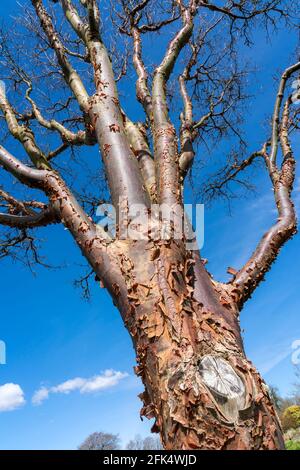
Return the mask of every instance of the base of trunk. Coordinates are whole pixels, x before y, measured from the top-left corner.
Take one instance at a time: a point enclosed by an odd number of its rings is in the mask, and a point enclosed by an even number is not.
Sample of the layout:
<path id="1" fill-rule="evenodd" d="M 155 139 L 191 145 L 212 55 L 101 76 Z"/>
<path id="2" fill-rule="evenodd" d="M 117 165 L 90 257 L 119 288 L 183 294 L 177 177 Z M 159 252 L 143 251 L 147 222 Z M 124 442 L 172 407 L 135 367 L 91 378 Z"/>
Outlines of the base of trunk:
<path id="1" fill-rule="evenodd" d="M 242 355 L 232 354 L 226 354 L 210 350 L 210 354 L 204 354 L 200 360 L 198 355 L 190 357 L 179 365 L 176 359 L 159 379 L 159 388 L 153 391 L 153 382 L 151 386 L 151 398 L 147 391 L 142 396 L 145 404 L 142 410 L 142 414 L 156 419 L 153 431 L 160 432 L 163 444 L 167 450 L 181 449 L 246 450 L 266 450 L 285 449 L 280 424 L 270 398 L 267 387 L 254 368 Z"/>
<path id="2" fill-rule="evenodd" d="M 283 449 L 284 445 L 280 425 L 269 395 L 267 387 L 252 364 L 245 357 L 238 318 L 237 306 L 231 294 L 224 286 L 215 284 L 200 262 L 194 259 L 191 252 L 187 252 L 182 244 L 173 242 L 159 243 L 132 244 L 126 257 L 122 254 L 121 267 L 126 283 L 126 298 L 129 304 L 122 316 L 132 337 L 137 356 L 136 372 L 144 382 L 145 390 L 141 397 L 144 404 L 140 415 L 155 419 L 153 430 L 160 433 L 165 449 Z"/>
<path id="3" fill-rule="evenodd" d="M 280 424 L 269 395 L 268 388 L 254 367 L 246 358 L 234 331 L 230 329 L 226 322 L 215 318 L 214 314 L 202 310 L 200 315 L 196 312 L 190 312 L 188 318 L 182 318 L 181 340 L 177 341 L 170 337 L 169 332 L 165 331 L 158 341 L 154 341 L 140 357 L 142 363 L 139 369 L 145 384 L 146 390 L 142 397 L 144 401 L 142 415 L 156 418 L 153 431 L 160 432 L 163 443 L 166 449 L 260 450 L 285 449 Z"/>

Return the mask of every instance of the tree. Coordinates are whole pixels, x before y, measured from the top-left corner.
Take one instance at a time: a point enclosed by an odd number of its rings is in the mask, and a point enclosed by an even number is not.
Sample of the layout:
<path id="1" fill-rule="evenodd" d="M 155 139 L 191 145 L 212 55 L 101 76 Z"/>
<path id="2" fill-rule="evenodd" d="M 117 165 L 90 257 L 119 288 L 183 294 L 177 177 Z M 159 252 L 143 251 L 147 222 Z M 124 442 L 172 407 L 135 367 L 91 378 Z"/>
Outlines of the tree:
<path id="1" fill-rule="evenodd" d="M 97 0 L 31 0 L 32 8 L 26 5 L 13 34 L 2 32 L 2 76 L 16 93 L 0 92 L 0 104 L 10 135 L 20 143 L 18 156 L 0 146 L 0 164 L 7 173 L 0 195 L 2 208 L 0 223 L 3 227 L 0 256 L 27 257 L 28 262 L 41 262 L 35 235 L 43 227 L 60 223 L 69 231 L 95 277 L 108 291 L 119 310 L 133 341 L 137 357 L 136 373 L 144 383 L 142 416 L 155 419 L 154 431 L 159 432 L 165 449 L 265 449 L 284 448 L 282 433 L 266 385 L 244 352 L 238 317 L 243 307 L 274 262 L 281 248 L 296 232 L 296 220 L 291 194 L 294 182 L 295 162 L 291 145 L 291 134 L 298 126 L 297 96 L 289 94 L 290 84 L 300 70 L 299 61 L 289 66 L 281 74 L 270 128 L 262 147 L 245 156 L 246 148 L 240 129 L 245 93 L 246 73 L 240 65 L 239 53 L 243 42 L 250 46 L 252 28 L 267 28 L 269 35 L 282 19 L 291 30 L 300 3 L 276 0 L 209 1 L 205 0 L 133 0 L 101 3 L 101 12 Z M 213 146 L 227 138 L 236 138 L 239 146 L 233 148 L 220 171 L 203 186 L 204 197 L 225 196 L 231 182 L 249 187 L 241 172 L 259 160 L 263 162 L 272 185 L 279 218 L 263 237 L 245 265 L 240 270 L 228 269 L 233 278 L 226 284 L 212 280 L 202 260 L 183 206 L 183 190 L 194 163 L 198 146 L 203 153 L 208 142 Z M 95 222 L 95 207 L 98 202 L 101 179 L 93 166 L 83 191 L 70 171 L 85 146 L 99 148 L 108 191 L 117 214 L 116 235 L 108 220 L 103 227 Z M 144 111 L 131 120 L 120 103 L 118 91 L 123 79 L 132 85 L 131 60 L 137 76 L 136 97 Z M 163 57 L 146 60 L 147 36 L 155 38 Z M 9 175 L 19 183 L 9 190 Z M 21 158 L 22 150 L 30 158 L 30 164 Z M 139 203 L 140 218 L 132 209 Z M 38 190 L 42 195 L 39 201 L 33 198 Z M 28 189 L 30 196 L 24 199 L 24 188 Z M 86 163 L 81 163 L 80 173 L 84 173 Z M 167 207 L 174 220 L 164 214 Z M 70 153 L 74 159 L 62 159 Z"/>
<path id="2" fill-rule="evenodd" d="M 160 439 L 157 437 L 151 436 L 147 436 L 147 437 L 143 439 L 140 435 L 136 435 L 135 438 L 129 441 L 126 447 L 127 450 L 162 450 L 163 448 L 161 444 Z"/>
<path id="3" fill-rule="evenodd" d="M 120 448 L 119 443 L 119 439 L 118 435 L 108 433 L 98 432 L 94 432 L 86 438 L 84 442 L 77 448 L 80 450 L 116 450 Z"/>
<path id="4" fill-rule="evenodd" d="M 282 425 L 284 430 L 286 431 L 290 429 L 296 429 L 300 427 L 300 406 L 294 405 L 285 409 L 285 410 L 282 416 Z"/>
<path id="5" fill-rule="evenodd" d="M 282 405 L 284 401 L 284 400 L 281 396 L 277 387 L 273 386 L 269 386 L 269 393 L 275 407 L 276 411 L 278 411 L 278 412 L 282 410 Z"/>
<path id="6" fill-rule="evenodd" d="M 294 391 L 293 396 L 295 403 L 296 404 L 300 404 L 300 366 L 296 364 L 295 368 L 296 382 L 294 385 Z"/>

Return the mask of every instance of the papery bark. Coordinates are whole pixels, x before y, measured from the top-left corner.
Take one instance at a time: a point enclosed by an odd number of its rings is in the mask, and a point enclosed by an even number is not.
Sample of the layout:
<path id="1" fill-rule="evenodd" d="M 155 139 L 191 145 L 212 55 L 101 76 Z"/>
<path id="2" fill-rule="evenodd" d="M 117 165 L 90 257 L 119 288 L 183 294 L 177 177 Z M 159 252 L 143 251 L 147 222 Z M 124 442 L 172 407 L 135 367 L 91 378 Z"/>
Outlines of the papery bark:
<path id="1" fill-rule="evenodd" d="M 194 54 L 179 77 L 183 108 L 179 135 L 170 117 L 167 84 L 182 51 L 189 43 L 193 46 L 194 17 L 205 9 L 220 13 L 233 21 L 248 21 L 260 13 L 272 11 L 273 6 L 248 11 L 235 5 L 226 8 L 194 0 L 172 2 L 173 16 L 151 26 L 154 32 L 174 21 L 177 9 L 182 21 L 151 77 L 143 59 L 141 33 L 152 25 L 140 25 L 147 16 L 148 0 L 143 0 L 133 8 L 130 2 L 122 2 L 125 14 L 123 27 L 133 39 L 132 59 L 137 74 L 136 93 L 147 118 L 144 124 L 132 122 L 121 108 L 110 53 L 103 41 L 97 0 L 81 0 L 81 11 L 73 0 L 61 0 L 62 11 L 77 40 L 86 50 L 84 55 L 68 51 L 61 33 L 56 27 L 42 0 L 31 0 L 50 50 L 54 52 L 60 72 L 78 104 L 86 128 L 75 133 L 54 119 L 47 120 L 31 96 L 32 81 L 23 79 L 27 87 L 26 98 L 31 105 L 32 115 L 43 128 L 59 133 L 62 141 L 57 149 L 44 156 L 28 123 L 25 127 L 2 89 L 0 96 L 0 106 L 11 134 L 20 141 L 36 169 L 24 164 L 0 146 L 0 165 L 24 185 L 43 191 L 49 200 L 46 205 L 34 206 L 41 212 L 28 211 L 23 202 L 2 191 L 6 213 L 0 214 L 0 224 L 20 230 L 61 222 L 70 233 L 101 284 L 108 290 L 132 338 L 137 360 L 136 373 L 142 379 L 145 389 L 141 396 L 143 402 L 141 416 L 155 419 L 153 430 L 160 433 L 165 449 L 283 449 L 284 445 L 279 421 L 271 401 L 267 386 L 245 355 L 239 322 L 239 311 L 269 270 L 283 244 L 296 232 L 296 218 L 291 196 L 295 174 L 295 161 L 289 139 L 291 98 L 282 106 L 287 80 L 300 69 L 300 63 L 295 64 L 283 73 L 277 94 L 272 122 L 272 135 L 259 152 L 255 152 L 240 164 L 234 164 L 223 184 L 234 178 L 258 156 L 264 157 L 271 180 L 278 212 L 278 220 L 263 237 L 247 263 L 240 270 L 230 269 L 233 279 L 226 285 L 214 281 L 203 265 L 199 251 L 188 251 L 184 237 L 176 239 L 170 222 L 170 240 L 157 235 L 161 221 L 156 217 L 149 228 L 141 224 L 139 238 L 135 240 L 123 234 L 119 217 L 117 221 L 117 239 L 109 238 L 85 212 L 70 189 L 57 172 L 53 171 L 49 161 L 70 145 L 98 144 L 113 205 L 127 216 L 135 203 L 143 204 L 145 214 L 149 215 L 151 203 L 166 204 L 170 210 L 178 208 L 177 217 L 183 216 L 183 181 L 194 160 L 193 142 L 199 129 L 213 117 L 213 111 L 223 100 L 225 89 L 198 122 L 194 122 L 192 97 L 189 93 L 190 68 L 197 64 L 199 49 L 194 49 Z M 91 64 L 94 88 L 90 96 L 79 73 L 74 67 L 70 55 Z M 277 155 L 280 146 L 282 151 L 282 163 L 279 167 Z M 146 126 L 152 139 L 148 140 Z"/>
<path id="2" fill-rule="evenodd" d="M 119 306 L 126 326 L 132 338 L 137 358 L 136 374 L 143 380 L 145 390 L 141 397 L 143 405 L 140 415 L 156 419 L 152 431 L 159 432 L 165 449 L 284 449 L 280 424 L 269 395 L 268 388 L 253 365 L 247 359 L 244 352 L 234 294 L 224 286 L 215 284 L 191 252 L 186 251 L 182 242 L 168 241 L 116 241 L 111 249 L 114 258 L 118 263 L 125 285 L 115 285 L 114 298 Z M 207 360 L 213 360 L 223 368 L 223 376 L 219 379 L 225 382 L 226 394 L 217 393 L 206 378 L 203 366 Z M 202 278 L 202 289 L 195 293 L 196 271 Z M 237 383 L 240 387 L 237 393 Z"/>

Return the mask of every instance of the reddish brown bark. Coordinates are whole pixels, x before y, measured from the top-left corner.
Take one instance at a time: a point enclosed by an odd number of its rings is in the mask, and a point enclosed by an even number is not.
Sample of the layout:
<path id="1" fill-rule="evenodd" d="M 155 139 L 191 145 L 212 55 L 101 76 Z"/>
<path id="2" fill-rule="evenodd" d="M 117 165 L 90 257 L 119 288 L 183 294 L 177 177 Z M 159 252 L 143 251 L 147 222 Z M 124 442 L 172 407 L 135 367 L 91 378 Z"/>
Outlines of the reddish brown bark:
<path id="1" fill-rule="evenodd" d="M 29 167 L 0 147 L 0 165 L 23 184 L 44 191 L 50 204 L 27 204 L 2 191 L 7 211 L 0 214 L 0 224 L 18 229 L 30 228 L 61 222 L 68 229 L 98 278 L 107 289 L 120 312 L 133 341 L 137 358 L 136 372 L 144 384 L 142 416 L 155 418 L 153 430 L 159 432 L 166 449 L 280 449 L 284 447 L 280 425 L 265 384 L 254 367 L 245 356 L 239 323 L 239 311 L 269 270 L 283 244 L 296 232 L 296 219 L 291 196 L 295 171 L 295 161 L 289 140 L 292 120 L 289 115 L 290 97 L 281 108 L 287 80 L 300 69 L 300 62 L 285 70 L 280 81 L 272 122 L 272 135 L 260 151 L 228 169 L 225 179 L 219 183 L 219 187 L 233 179 L 257 157 L 263 157 L 272 182 L 279 219 L 263 237 L 250 259 L 239 271 L 231 269 L 232 281 L 225 285 L 214 281 L 204 267 L 198 251 L 187 251 L 184 238 L 165 240 L 156 237 L 145 227 L 141 227 L 145 238 L 138 240 L 107 239 L 97 225 L 89 218 L 59 174 L 51 169 L 49 161 L 70 145 L 90 145 L 98 143 L 113 204 L 126 212 L 132 203 L 141 203 L 149 213 L 151 201 L 172 206 L 179 203 L 182 214 L 184 178 L 195 157 L 193 145 L 198 130 L 210 119 L 223 99 L 226 85 L 217 100 L 210 100 L 210 107 L 198 122 L 194 121 L 192 100 L 188 88 L 191 70 L 196 64 L 203 43 L 193 44 L 194 21 L 199 9 L 221 13 L 215 25 L 225 17 L 234 22 L 241 20 L 245 27 L 257 15 L 271 14 L 273 7 L 268 3 L 258 11 L 253 4 L 250 10 L 236 5 L 226 8 L 194 0 L 172 2 L 171 16 L 153 24 L 140 24 L 143 10 L 150 4 L 150 0 L 143 0 L 132 8 L 124 2 L 123 30 L 133 40 L 133 63 L 138 77 L 136 85 L 137 98 L 143 106 L 148 121 L 143 123 L 132 122 L 121 108 L 110 55 L 100 35 L 100 12 L 96 0 L 80 2 L 87 13 L 84 19 L 71 0 L 61 0 L 64 16 L 87 52 L 83 59 L 91 65 L 95 91 L 89 96 L 82 79 L 73 66 L 70 54 L 42 0 L 31 0 L 49 47 L 55 54 L 60 71 L 78 104 L 86 128 L 74 133 L 57 121 L 46 119 L 31 97 L 32 85 L 26 78 L 26 99 L 31 104 L 34 117 L 43 128 L 61 134 L 63 144 L 46 156 L 39 148 L 30 124 L 20 125 L 17 114 L 2 89 L 0 106 L 11 134 L 20 141 L 36 168 Z M 148 30 L 157 31 L 164 25 L 171 24 L 175 18 L 181 18 L 181 24 L 168 45 L 161 61 L 152 74 L 152 88 L 148 82 L 148 71 L 143 61 L 141 34 Z M 191 57 L 179 77 L 183 106 L 179 133 L 170 117 L 167 84 L 181 51 L 189 42 L 193 49 Z M 279 147 L 282 155 L 281 166 L 276 162 Z M 148 142 L 147 125 L 152 137 Z M 209 32 L 209 27 L 204 33 L 202 41 Z"/>
<path id="2" fill-rule="evenodd" d="M 140 415 L 155 419 L 154 431 L 159 432 L 166 449 L 279 449 L 284 448 L 280 425 L 269 396 L 267 387 L 252 364 L 246 358 L 243 349 L 238 318 L 238 312 L 230 292 L 223 287 L 216 287 L 206 272 L 207 282 L 203 302 L 195 299 L 195 262 L 190 253 L 186 251 L 181 243 L 132 242 L 129 246 L 118 242 L 114 248 L 126 286 L 114 285 L 114 297 L 123 310 L 124 321 L 132 337 L 137 356 L 136 374 L 143 380 L 145 391 L 141 396 L 144 404 Z M 227 361 L 246 388 L 241 396 L 229 399 L 217 393 L 206 384 L 201 374 L 201 361 L 209 356 Z"/>

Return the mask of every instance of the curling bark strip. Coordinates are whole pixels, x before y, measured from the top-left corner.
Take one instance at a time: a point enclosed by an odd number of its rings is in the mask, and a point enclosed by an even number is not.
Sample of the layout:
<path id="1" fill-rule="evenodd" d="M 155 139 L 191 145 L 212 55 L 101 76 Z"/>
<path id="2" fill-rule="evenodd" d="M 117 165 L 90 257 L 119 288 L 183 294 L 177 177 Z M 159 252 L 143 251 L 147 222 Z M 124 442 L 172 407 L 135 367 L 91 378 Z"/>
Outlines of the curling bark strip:
<path id="1" fill-rule="evenodd" d="M 109 238 L 87 215 L 59 174 L 48 167 L 30 168 L 0 146 L 0 165 L 25 185 L 43 191 L 49 200 L 48 204 L 33 204 L 29 212 L 24 201 L 15 200 L 2 190 L 7 212 L 0 215 L 0 223 L 17 229 L 30 228 L 59 221 L 67 228 L 102 285 L 107 288 L 131 336 L 137 357 L 136 373 L 142 380 L 146 390 L 140 395 L 143 402 L 141 415 L 155 420 L 153 431 L 159 432 L 166 449 L 280 449 L 284 447 L 281 428 L 266 385 L 244 352 L 239 321 L 240 310 L 276 258 L 280 248 L 295 232 L 296 222 L 291 196 L 294 179 L 295 162 L 289 139 L 289 108 L 292 101 L 288 98 L 281 113 L 283 95 L 288 78 L 300 67 L 296 64 L 283 74 L 274 110 L 271 155 L 267 153 L 269 143 L 242 163 L 232 168 L 227 177 L 235 176 L 246 167 L 259 155 L 264 157 L 273 187 L 279 218 L 263 238 L 247 264 L 238 271 L 230 269 L 234 278 L 227 284 L 217 282 L 208 273 L 198 251 L 188 251 L 184 234 L 177 240 L 172 232 L 168 239 L 154 237 L 161 220 L 153 217 L 151 227 L 141 226 L 141 239 L 121 239 L 118 232 L 116 239 Z M 95 93 L 89 97 L 81 78 L 72 65 L 65 48 L 41 0 L 31 0 L 67 84 L 78 101 L 84 120 L 91 125 L 90 133 L 99 145 L 114 206 L 128 212 L 132 203 L 143 204 L 148 215 L 151 201 L 174 207 L 178 202 L 182 210 L 182 187 L 184 174 L 194 159 L 193 149 L 188 145 L 196 130 L 210 117 L 209 112 L 196 124 L 192 122 L 192 104 L 186 89 L 187 74 L 181 74 L 180 84 L 184 107 L 181 130 L 181 162 L 178 153 L 176 132 L 169 116 L 166 92 L 166 86 L 180 53 L 191 37 L 197 7 L 212 9 L 237 20 L 235 5 L 227 11 L 208 3 L 191 0 L 186 7 L 181 0 L 176 2 L 183 24 L 168 46 L 161 63 L 154 71 L 151 92 L 148 87 L 146 69 L 143 62 L 138 26 L 133 22 L 134 62 L 138 77 L 137 94 L 149 118 L 154 147 L 153 160 L 144 125 L 132 122 L 121 109 L 110 57 L 99 32 L 100 14 L 95 0 L 81 2 L 86 14 L 85 20 L 79 15 L 71 0 L 61 0 L 64 14 L 79 39 L 86 47 L 94 78 Z M 45 120 L 32 98 L 27 94 L 37 120 L 41 126 L 66 136 L 62 143 L 84 144 L 88 134 L 69 133 L 59 122 Z M 1 105 L 12 136 L 21 130 L 11 105 L 2 97 Z M 34 135 L 29 135 L 22 143 L 29 154 L 36 151 Z M 143 15 L 143 9 L 149 6 L 149 0 L 142 0 L 128 15 Z M 280 144 L 282 152 L 282 165 L 278 166 L 275 159 Z M 16 207 L 17 214 L 9 213 L 11 205 Z M 64 144 L 51 154 L 61 153 Z M 251 15 L 256 16 L 254 6 Z"/>

